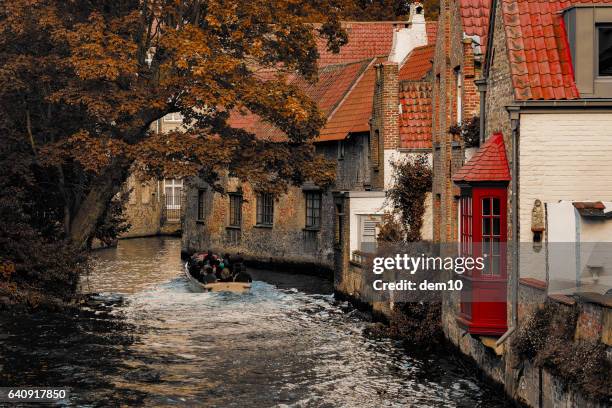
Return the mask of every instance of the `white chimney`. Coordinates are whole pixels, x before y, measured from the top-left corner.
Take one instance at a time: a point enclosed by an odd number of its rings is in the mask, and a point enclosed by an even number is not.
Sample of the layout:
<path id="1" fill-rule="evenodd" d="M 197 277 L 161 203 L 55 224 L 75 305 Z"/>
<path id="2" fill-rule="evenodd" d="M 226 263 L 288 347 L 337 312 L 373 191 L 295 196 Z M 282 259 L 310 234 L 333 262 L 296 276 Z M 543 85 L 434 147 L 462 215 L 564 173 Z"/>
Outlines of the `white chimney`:
<path id="1" fill-rule="evenodd" d="M 426 29 L 426 25 L 423 5 L 419 2 L 415 2 L 410 5 L 410 13 L 408 21 L 404 22 L 397 22 L 394 32 L 393 44 L 391 52 L 389 56 L 389 61 L 400 64 L 410 52 L 415 48 L 420 46 L 427 45 L 428 41 Z"/>

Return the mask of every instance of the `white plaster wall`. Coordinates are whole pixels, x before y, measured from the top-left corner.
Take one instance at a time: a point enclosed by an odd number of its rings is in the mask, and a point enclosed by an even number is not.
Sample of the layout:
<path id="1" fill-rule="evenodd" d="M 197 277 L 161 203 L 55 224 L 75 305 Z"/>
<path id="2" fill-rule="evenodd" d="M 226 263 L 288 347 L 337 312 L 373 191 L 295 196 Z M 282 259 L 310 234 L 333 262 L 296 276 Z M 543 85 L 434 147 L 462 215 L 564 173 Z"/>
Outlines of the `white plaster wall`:
<path id="1" fill-rule="evenodd" d="M 350 212 L 349 216 L 350 228 L 350 253 L 359 249 L 360 219 L 360 215 L 380 215 L 384 214 L 385 193 L 380 191 L 375 191 L 367 192 L 349 192 L 350 202 Z"/>
<path id="2" fill-rule="evenodd" d="M 568 113 L 560 112 L 540 114 L 529 113 L 521 115 L 520 135 L 519 194 L 519 224 L 521 247 L 521 277 L 529 277 L 546 280 L 545 251 L 536 252 L 532 250 L 533 234 L 531 230 L 531 214 L 535 200 L 540 199 L 548 208 L 548 241 L 567 242 L 572 229 L 571 216 L 561 214 L 571 209 L 560 206 L 554 214 L 558 222 L 550 218 L 553 205 L 563 201 L 571 202 L 580 201 L 612 201 L 612 177 L 610 177 L 610 161 L 612 157 L 612 113 Z M 566 261 L 573 258 L 564 255 Z"/>
<path id="3" fill-rule="evenodd" d="M 570 294 L 578 290 L 603 293 L 612 288 L 612 220 L 608 219 L 582 217 L 570 201 L 548 204 L 548 227 L 549 239 L 548 248 L 549 270 L 549 292 Z M 603 202 L 606 207 L 605 212 L 612 211 L 612 202 Z M 594 277 L 592 266 L 600 267 Z"/>
<path id="4" fill-rule="evenodd" d="M 532 242 L 531 223 L 531 211 L 535 200 L 539 199 L 544 203 L 556 203 L 562 200 L 572 201 L 612 201 L 612 113 L 564 113 L 551 114 L 522 114 L 520 133 L 520 166 L 519 170 L 520 184 L 519 198 L 520 208 L 520 242 Z"/>

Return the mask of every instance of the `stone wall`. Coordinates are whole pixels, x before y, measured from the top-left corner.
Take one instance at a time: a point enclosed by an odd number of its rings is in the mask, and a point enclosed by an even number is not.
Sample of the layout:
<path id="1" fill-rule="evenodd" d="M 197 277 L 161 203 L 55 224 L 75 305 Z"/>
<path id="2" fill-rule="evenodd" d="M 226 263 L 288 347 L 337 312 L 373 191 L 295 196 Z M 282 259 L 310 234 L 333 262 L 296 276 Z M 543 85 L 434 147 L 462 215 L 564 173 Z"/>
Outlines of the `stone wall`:
<path id="1" fill-rule="evenodd" d="M 314 186 L 290 187 L 286 193 L 276 197 L 274 204 L 273 226 L 269 227 L 256 225 L 257 195 L 249 183 L 242 183 L 235 179 L 225 179 L 222 184 L 226 193 L 242 191 L 243 198 L 242 213 L 242 224 L 239 231 L 229 227 L 229 196 L 215 192 L 208 186 L 197 180 L 190 181 L 187 188 L 185 211 L 183 226 L 183 248 L 186 253 L 210 249 L 221 252 L 240 253 L 245 257 L 263 264 L 300 266 L 306 269 L 332 271 L 334 266 L 334 248 L 336 236 L 335 224 L 336 208 L 332 191 L 341 190 L 363 190 L 368 176 L 367 154 L 368 144 L 367 134 L 355 134 L 344 140 L 344 157 L 338 157 L 338 142 L 317 143 L 317 152 L 329 159 L 337 161 L 337 176 L 335 184 L 322 193 L 321 216 L 321 227 L 317 230 L 305 229 L 306 215 L 305 192 L 318 189 Z M 198 202 L 198 194 L 199 190 L 205 190 L 205 219 L 197 220 Z M 231 237 L 240 234 L 239 243 Z"/>
<path id="2" fill-rule="evenodd" d="M 122 234 L 120 238 L 130 238 L 156 235 L 160 233 L 164 200 L 162 189 L 158 181 L 149 179 L 145 180 L 139 179 L 136 175 L 132 174 L 127 180 L 125 188 L 131 190 L 128 201 L 125 206 L 125 215 L 131 227 L 128 231 Z"/>

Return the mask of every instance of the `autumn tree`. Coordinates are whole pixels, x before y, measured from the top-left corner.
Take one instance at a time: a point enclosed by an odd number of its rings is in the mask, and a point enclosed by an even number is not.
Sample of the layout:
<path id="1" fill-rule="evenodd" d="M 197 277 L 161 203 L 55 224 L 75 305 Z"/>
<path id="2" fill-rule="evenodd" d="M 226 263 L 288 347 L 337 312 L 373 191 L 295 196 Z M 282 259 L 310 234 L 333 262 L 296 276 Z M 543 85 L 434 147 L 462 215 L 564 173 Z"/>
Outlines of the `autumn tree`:
<path id="1" fill-rule="evenodd" d="M 400 20 L 405 19 L 409 13 L 410 5 L 416 0 L 347 0 L 343 8 L 342 7 L 343 18 L 358 21 L 371 21 Z M 425 7 L 425 15 L 428 20 L 436 21 L 439 13 L 439 0 L 423 0 L 419 2 Z"/>
<path id="2" fill-rule="evenodd" d="M 331 49 L 338 49 L 346 40 L 338 21 L 343 5 L 332 0 L 255 0 L 247 2 L 235 0 L 66 0 L 0 0 L 0 101 L 7 124 L 2 131 L 15 140 L 24 172 L 34 185 L 44 186 L 46 199 L 25 192 L 39 206 L 28 215 L 32 223 L 50 222 L 59 235 L 76 247 L 83 247 L 94 234 L 110 203 L 134 166 L 160 178 L 167 173 L 176 176 L 198 175 L 215 186 L 222 171 L 276 190 L 311 179 L 322 185 L 331 181 L 330 165 L 317 156 L 311 142 L 324 122 L 315 102 L 308 99 L 297 87 L 287 85 L 286 77 L 297 74 L 308 80 L 316 80 L 317 57 L 316 36 L 325 36 Z M 266 141 L 228 124 L 230 112 L 252 112 L 282 131 L 287 136 L 283 141 Z M 188 132 L 155 135 L 150 124 L 172 112 L 180 112 L 189 128 Z M 321 22 L 313 28 L 312 21 Z"/>

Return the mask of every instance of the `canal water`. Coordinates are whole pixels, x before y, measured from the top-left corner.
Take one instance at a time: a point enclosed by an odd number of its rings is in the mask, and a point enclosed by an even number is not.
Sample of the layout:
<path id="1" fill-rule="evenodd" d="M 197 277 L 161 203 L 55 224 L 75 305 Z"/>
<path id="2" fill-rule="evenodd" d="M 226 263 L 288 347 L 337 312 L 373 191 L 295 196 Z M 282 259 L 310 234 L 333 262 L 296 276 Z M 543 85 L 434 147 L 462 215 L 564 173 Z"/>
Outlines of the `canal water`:
<path id="1" fill-rule="evenodd" d="M 37 314 L 20 318 L 0 317 L 3 331 L 0 335 L 0 385 L 72 386 L 72 395 L 64 403 L 71 406 L 142 406 L 263 407 L 500 407 L 508 404 L 499 393 L 488 388 L 457 360 L 445 355 L 421 355 L 410 353 L 391 340 L 370 339 L 362 334 L 367 324 L 360 313 L 334 301 L 331 282 L 315 277 L 257 270 L 250 271 L 255 280 L 251 292 L 243 295 L 224 293 L 202 293 L 184 278 L 180 256 L 180 240 L 171 238 L 146 238 L 120 241 L 118 248 L 96 251 L 94 271 L 82 281 L 82 291 L 91 295 L 81 311 L 68 314 Z"/>

